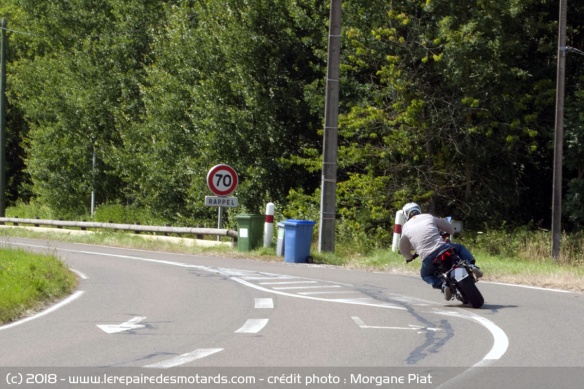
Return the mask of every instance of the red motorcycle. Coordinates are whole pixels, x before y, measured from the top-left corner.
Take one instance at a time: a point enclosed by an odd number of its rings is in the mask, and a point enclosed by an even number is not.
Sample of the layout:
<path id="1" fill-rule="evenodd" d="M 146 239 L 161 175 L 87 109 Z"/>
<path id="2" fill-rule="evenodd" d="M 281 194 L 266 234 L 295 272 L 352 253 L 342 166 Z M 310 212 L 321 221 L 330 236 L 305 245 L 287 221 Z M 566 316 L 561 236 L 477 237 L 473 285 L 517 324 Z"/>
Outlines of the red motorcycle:
<path id="1" fill-rule="evenodd" d="M 476 284 L 478 280 L 471 269 L 471 265 L 459 257 L 456 253 L 453 248 L 448 248 L 438 254 L 432 262 L 436 268 L 435 275 L 443 280 L 447 286 L 451 289 L 453 297 L 465 304 L 469 304 L 474 308 L 480 308 L 484 303 L 484 299 Z"/>

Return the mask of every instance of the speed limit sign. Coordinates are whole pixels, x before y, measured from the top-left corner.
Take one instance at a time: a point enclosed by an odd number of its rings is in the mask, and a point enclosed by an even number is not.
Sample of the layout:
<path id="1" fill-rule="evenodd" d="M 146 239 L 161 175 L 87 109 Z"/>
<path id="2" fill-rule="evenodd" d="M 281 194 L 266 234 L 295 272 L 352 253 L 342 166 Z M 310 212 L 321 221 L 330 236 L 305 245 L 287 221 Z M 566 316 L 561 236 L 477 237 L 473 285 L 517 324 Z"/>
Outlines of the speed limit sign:
<path id="1" fill-rule="evenodd" d="M 218 196 L 226 196 L 232 193 L 236 189 L 238 182 L 238 176 L 233 168 L 224 164 L 219 164 L 210 169 L 207 176 L 207 183 L 211 191 Z"/>

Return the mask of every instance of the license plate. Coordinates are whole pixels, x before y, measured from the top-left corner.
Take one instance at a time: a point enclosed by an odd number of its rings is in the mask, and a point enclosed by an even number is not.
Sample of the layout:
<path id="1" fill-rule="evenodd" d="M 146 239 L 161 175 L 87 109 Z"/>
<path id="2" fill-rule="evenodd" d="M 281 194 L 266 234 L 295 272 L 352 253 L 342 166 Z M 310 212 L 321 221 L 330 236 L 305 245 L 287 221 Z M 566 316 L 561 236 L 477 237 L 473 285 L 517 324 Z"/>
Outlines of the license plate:
<path id="1" fill-rule="evenodd" d="M 464 278 L 468 277 L 468 273 L 464 267 L 460 267 L 455 269 L 454 270 L 454 279 L 459 282 L 463 280 Z"/>

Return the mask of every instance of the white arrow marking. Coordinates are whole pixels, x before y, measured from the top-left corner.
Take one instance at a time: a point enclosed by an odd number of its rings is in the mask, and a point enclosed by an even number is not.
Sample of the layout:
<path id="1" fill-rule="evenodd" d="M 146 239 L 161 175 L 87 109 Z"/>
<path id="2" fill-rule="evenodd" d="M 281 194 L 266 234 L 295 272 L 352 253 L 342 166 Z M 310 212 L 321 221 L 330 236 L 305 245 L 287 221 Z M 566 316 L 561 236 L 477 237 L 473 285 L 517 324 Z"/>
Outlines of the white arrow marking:
<path id="1" fill-rule="evenodd" d="M 352 318 L 357 324 L 360 328 L 367 329 L 381 329 L 404 330 L 414 330 L 419 331 L 423 330 L 436 332 L 442 330 L 439 328 L 435 328 L 425 327 L 414 325 L 410 325 L 407 327 L 380 326 L 370 326 L 365 324 L 359 317 L 353 316 Z"/>
<path id="2" fill-rule="evenodd" d="M 148 365 L 143 367 L 150 368 L 160 368 L 165 369 L 181 365 L 199 359 L 203 358 L 223 350 L 222 348 L 215 348 L 211 349 L 198 349 L 192 352 L 181 355 L 161 362 Z"/>
<path id="3" fill-rule="evenodd" d="M 145 325 L 137 324 L 147 317 L 135 317 L 128 321 L 118 325 L 96 325 L 105 332 L 110 334 L 123 332 L 126 331 L 133 330 L 146 327 Z"/>

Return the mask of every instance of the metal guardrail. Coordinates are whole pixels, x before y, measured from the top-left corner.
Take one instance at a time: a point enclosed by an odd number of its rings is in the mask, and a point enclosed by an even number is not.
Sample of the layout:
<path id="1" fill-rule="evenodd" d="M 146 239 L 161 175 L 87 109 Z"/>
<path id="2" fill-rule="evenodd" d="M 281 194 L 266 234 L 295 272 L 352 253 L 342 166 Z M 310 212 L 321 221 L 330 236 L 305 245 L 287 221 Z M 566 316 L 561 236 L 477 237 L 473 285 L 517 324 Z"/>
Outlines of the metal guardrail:
<path id="1" fill-rule="evenodd" d="M 203 228 L 193 227 L 150 226 L 150 225 L 91 222 L 66 221 L 41 219 L 27 219 L 0 217 L 0 224 L 11 223 L 16 226 L 23 224 L 37 226 L 53 226 L 58 228 L 69 227 L 75 227 L 83 230 L 90 229 L 107 229 L 140 232 L 147 232 L 165 234 L 195 235 L 200 238 L 205 235 L 222 236 L 231 237 L 235 243 L 238 236 L 237 231 L 226 229 Z"/>

